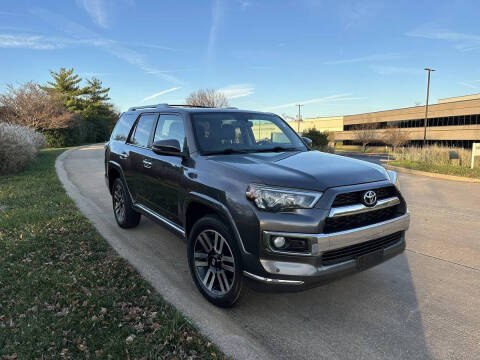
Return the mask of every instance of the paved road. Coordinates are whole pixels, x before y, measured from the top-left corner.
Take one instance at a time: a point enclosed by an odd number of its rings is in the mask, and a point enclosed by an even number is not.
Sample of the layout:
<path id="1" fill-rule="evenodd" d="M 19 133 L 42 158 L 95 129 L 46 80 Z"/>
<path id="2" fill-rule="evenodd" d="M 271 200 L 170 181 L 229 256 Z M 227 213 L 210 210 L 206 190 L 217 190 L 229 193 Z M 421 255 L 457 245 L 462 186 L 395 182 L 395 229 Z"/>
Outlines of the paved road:
<path id="1" fill-rule="evenodd" d="M 391 157 L 387 154 L 372 154 L 366 153 L 352 152 L 348 152 L 340 151 L 336 153 L 339 155 L 357 158 L 357 159 L 372 162 L 378 164 L 382 164 L 390 158 Z"/>
<path id="2" fill-rule="evenodd" d="M 144 218 L 138 228 L 126 231 L 116 227 L 103 177 L 103 147 L 93 146 L 70 151 L 56 165 L 69 194 L 75 197 L 77 204 L 118 252 L 136 266 L 164 297 L 185 313 L 224 350 L 238 358 L 317 359 L 403 359 L 427 358 L 448 359 L 479 359 L 480 352 L 480 184 L 462 183 L 400 174 L 400 180 L 412 214 L 412 222 L 407 241 L 407 250 L 404 254 L 370 270 L 306 292 L 287 294 L 261 293 L 248 289 L 238 306 L 229 310 L 215 309 L 199 295 L 190 277 L 186 263 L 186 244 L 159 226 Z"/>

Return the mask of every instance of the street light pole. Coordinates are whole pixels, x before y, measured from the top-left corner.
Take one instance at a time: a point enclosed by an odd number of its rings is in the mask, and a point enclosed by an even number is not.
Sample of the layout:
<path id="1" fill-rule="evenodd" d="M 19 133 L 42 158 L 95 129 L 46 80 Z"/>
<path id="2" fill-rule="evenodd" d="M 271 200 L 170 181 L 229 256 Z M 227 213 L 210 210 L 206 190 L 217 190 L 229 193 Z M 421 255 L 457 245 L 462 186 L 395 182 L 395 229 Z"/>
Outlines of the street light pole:
<path id="1" fill-rule="evenodd" d="M 424 129 L 424 136 L 423 145 L 425 148 L 426 144 L 426 136 L 428 117 L 428 111 L 429 99 L 430 79 L 430 75 L 432 71 L 436 71 L 434 69 L 428 68 L 423 69 L 426 70 L 428 73 L 427 87 L 426 102 L 425 110 Z"/>
<path id="2" fill-rule="evenodd" d="M 301 115 L 301 107 L 305 105 L 299 104 L 295 105 L 298 106 L 298 124 L 297 133 L 301 132 L 300 131 L 300 127 Z"/>

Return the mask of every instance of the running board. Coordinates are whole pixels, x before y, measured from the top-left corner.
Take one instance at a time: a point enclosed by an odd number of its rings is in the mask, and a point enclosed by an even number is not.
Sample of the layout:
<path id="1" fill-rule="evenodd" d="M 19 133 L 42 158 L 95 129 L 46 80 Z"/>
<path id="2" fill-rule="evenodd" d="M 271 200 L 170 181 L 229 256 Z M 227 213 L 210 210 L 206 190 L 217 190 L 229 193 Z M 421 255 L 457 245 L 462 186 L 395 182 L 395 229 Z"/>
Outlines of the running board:
<path id="1" fill-rule="evenodd" d="M 185 231 L 179 226 L 171 221 L 160 215 L 155 212 L 147 207 L 141 204 L 136 203 L 134 206 L 136 209 L 145 214 L 152 217 L 176 232 L 181 234 L 184 238 L 185 234 Z"/>

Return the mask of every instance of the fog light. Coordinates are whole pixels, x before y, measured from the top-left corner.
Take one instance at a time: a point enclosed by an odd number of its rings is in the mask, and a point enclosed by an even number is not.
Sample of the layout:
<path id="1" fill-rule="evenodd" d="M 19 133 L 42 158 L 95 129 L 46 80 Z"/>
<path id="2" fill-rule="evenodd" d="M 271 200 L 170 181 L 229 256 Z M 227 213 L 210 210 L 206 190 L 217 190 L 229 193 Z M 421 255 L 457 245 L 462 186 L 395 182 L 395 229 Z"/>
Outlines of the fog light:
<path id="1" fill-rule="evenodd" d="M 282 237 L 278 236 L 273 239 L 273 243 L 276 248 L 281 248 L 285 246 L 286 241 L 284 237 Z"/>

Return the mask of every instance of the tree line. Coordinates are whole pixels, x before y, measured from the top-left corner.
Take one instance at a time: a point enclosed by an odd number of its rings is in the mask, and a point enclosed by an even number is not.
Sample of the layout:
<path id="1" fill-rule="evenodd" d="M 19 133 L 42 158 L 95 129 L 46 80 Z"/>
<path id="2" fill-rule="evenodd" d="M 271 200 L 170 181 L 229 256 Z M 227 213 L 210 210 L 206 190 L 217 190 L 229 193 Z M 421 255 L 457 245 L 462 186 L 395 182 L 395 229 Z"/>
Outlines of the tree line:
<path id="1" fill-rule="evenodd" d="M 45 136 L 47 147 L 58 147 L 71 146 L 86 143 L 102 142 L 107 140 L 119 115 L 110 102 L 109 94 L 110 88 L 105 88 L 100 80 L 94 77 L 83 80 L 79 75 L 74 73 L 74 69 L 61 68 L 57 71 L 50 71 L 52 79 L 45 84 L 40 84 L 33 82 L 29 82 L 16 86 L 8 84 L 6 92 L 0 95 L 0 122 L 20 125 L 39 131 Z"/>

